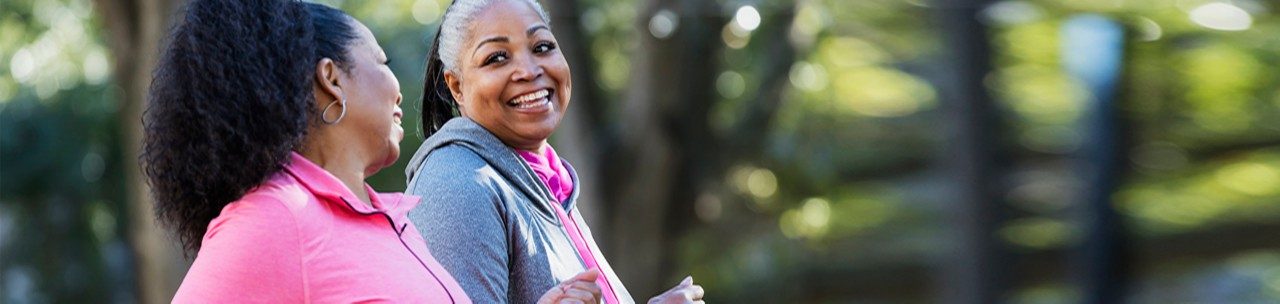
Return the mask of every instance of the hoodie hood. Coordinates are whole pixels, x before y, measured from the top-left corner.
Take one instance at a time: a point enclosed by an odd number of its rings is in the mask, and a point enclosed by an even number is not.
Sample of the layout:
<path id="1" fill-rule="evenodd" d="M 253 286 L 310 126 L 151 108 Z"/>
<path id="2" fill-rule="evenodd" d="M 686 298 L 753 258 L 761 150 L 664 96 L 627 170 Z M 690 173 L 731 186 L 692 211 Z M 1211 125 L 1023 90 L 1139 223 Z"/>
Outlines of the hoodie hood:
<path id="1" fill-rule="evenodd" d="M 572 192 L 568 199 L 562 204 L 557 203 L 550 191 L 536 175 L 526 162 L 519 156 L 514 148 L 508 146 L 481 125 L 466 117 L 456 117 L 446 122 L 444 126 L 425 140 L 410 160 L 405 169 L 408 184 L 413 185 L 416 174 L 432 151 L 445 146 L 456 145 L 471 150 L 494 168 L 508 181 L 531 199 L 538 202 L 538 210 L 553 219 L 557 216 L 549 207 L 558 205 L 566 210 L 572 210 L 579 194 L 579 181 L 575 171 L 567 161 L 560 160 L 568 171 L 574 183 Z"/>

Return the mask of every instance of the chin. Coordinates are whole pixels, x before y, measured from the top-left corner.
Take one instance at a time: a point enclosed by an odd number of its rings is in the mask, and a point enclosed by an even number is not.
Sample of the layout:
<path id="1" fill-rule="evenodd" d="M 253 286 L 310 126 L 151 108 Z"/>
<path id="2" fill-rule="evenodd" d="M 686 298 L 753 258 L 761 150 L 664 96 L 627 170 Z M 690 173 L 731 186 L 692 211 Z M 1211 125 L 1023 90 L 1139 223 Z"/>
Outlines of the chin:
<path id="1" fill-rule="evenodd" d="M 557 129 L 561 117 L 556 116 L 554 117 L 550 117 L 544 120 L 532 123 L 527 127 L 532 133 L 539 133 L 544 135 L 549 136 Z"/>
<path id="2" fill-rule="evenodd" d="M 555 127 L 549 127 L 538 125 L 540 126 L 535 126 L 525 129 L 525 132 L 522 132 L 523 137 L 528 138 L 532 138 L 544 140 L 548 139 L 555 131 Z"/>
<path id="3" fill-rule="evenodd" d="M 395 163 L 398 159 L 400 155 L 400 152 L 398 148 L 396 149 L 392 149 L 387 155 L 384 161 L 384 166 L 389 166 Z"/>
<path id="4" fill-rule="evenodd" d="M 386 152 L 385 151 L 382 161 L 378 164 L 380 164 L 379 168 L 385 168 L 390 166 L 395 163 L 398 159 L 400 155 L 400 151 L 398 145 L 395 141 L 391 141 Z"/>

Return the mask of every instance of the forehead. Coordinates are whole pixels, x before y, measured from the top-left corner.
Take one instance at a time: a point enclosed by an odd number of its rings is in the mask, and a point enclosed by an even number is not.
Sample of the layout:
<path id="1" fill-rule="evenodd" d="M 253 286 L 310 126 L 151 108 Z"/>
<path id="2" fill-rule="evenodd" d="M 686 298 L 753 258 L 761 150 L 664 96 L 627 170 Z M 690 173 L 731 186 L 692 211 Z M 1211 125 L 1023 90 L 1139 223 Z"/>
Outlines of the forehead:
<path id="1" fill-rule="evenodd" d="M 355 34 L 355 39 L 349 49 L 350 52 L 372 52 L 376 53 L 382 51 L 370 29 L 366 26 L 353 18 L 348 18 L 348 19 Z"/>
<path id="2" fill-rule="evenodd" d="M 532 5 L 523 1 L 497 1 L 477 13 L 471 23 L 471 44 L 477 43 L 483 39 L 494 36 L 516 36 L 523 37 L 526 30 L 535 25 L 546 23 Z"/>

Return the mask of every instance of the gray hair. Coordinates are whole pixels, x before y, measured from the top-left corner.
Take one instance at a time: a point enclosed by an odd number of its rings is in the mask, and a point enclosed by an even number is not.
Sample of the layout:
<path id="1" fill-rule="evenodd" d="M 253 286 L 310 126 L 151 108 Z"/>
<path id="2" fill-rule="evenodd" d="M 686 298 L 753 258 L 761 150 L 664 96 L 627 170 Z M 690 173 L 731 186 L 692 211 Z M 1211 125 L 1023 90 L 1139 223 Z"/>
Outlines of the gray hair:
<path id="1" fill-rule="evenodd" d="M 469 39 L 471 26 L 477 14 L 490 5 L 499 1 L 516 1 L 528 4 L 536 11 L 544 22 L 550 25 L 550 19 L 549 15 L 536 0 L 455 0 L 449 7 L 444 14 L 439 35 L 439 56 L 446 70 L 455 70 L 460 62 L 459 54 L 463 43 Z"/>

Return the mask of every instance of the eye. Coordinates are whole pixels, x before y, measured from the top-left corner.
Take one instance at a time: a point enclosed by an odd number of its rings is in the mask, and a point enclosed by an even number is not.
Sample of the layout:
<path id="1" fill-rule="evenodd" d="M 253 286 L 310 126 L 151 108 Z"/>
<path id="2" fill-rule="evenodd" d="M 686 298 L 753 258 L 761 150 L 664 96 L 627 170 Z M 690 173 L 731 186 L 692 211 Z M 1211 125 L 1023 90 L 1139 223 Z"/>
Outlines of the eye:
<path id="1" fill-rule="evenodd" d="M 487 66 L 492 64 L 504 62 L 508 59 L 508 55 L 504 51 L 500 51 L 492 54 L 487 57 L 481 66 Z"/>
<path id="2" fill-rule="evenodd" d="M 544 53 L 549 52 L 556 49 L 555 43 L 547 41 L 544 41 L 539 43 L 534 47 L 533 51 L 536 53 Z"/>

